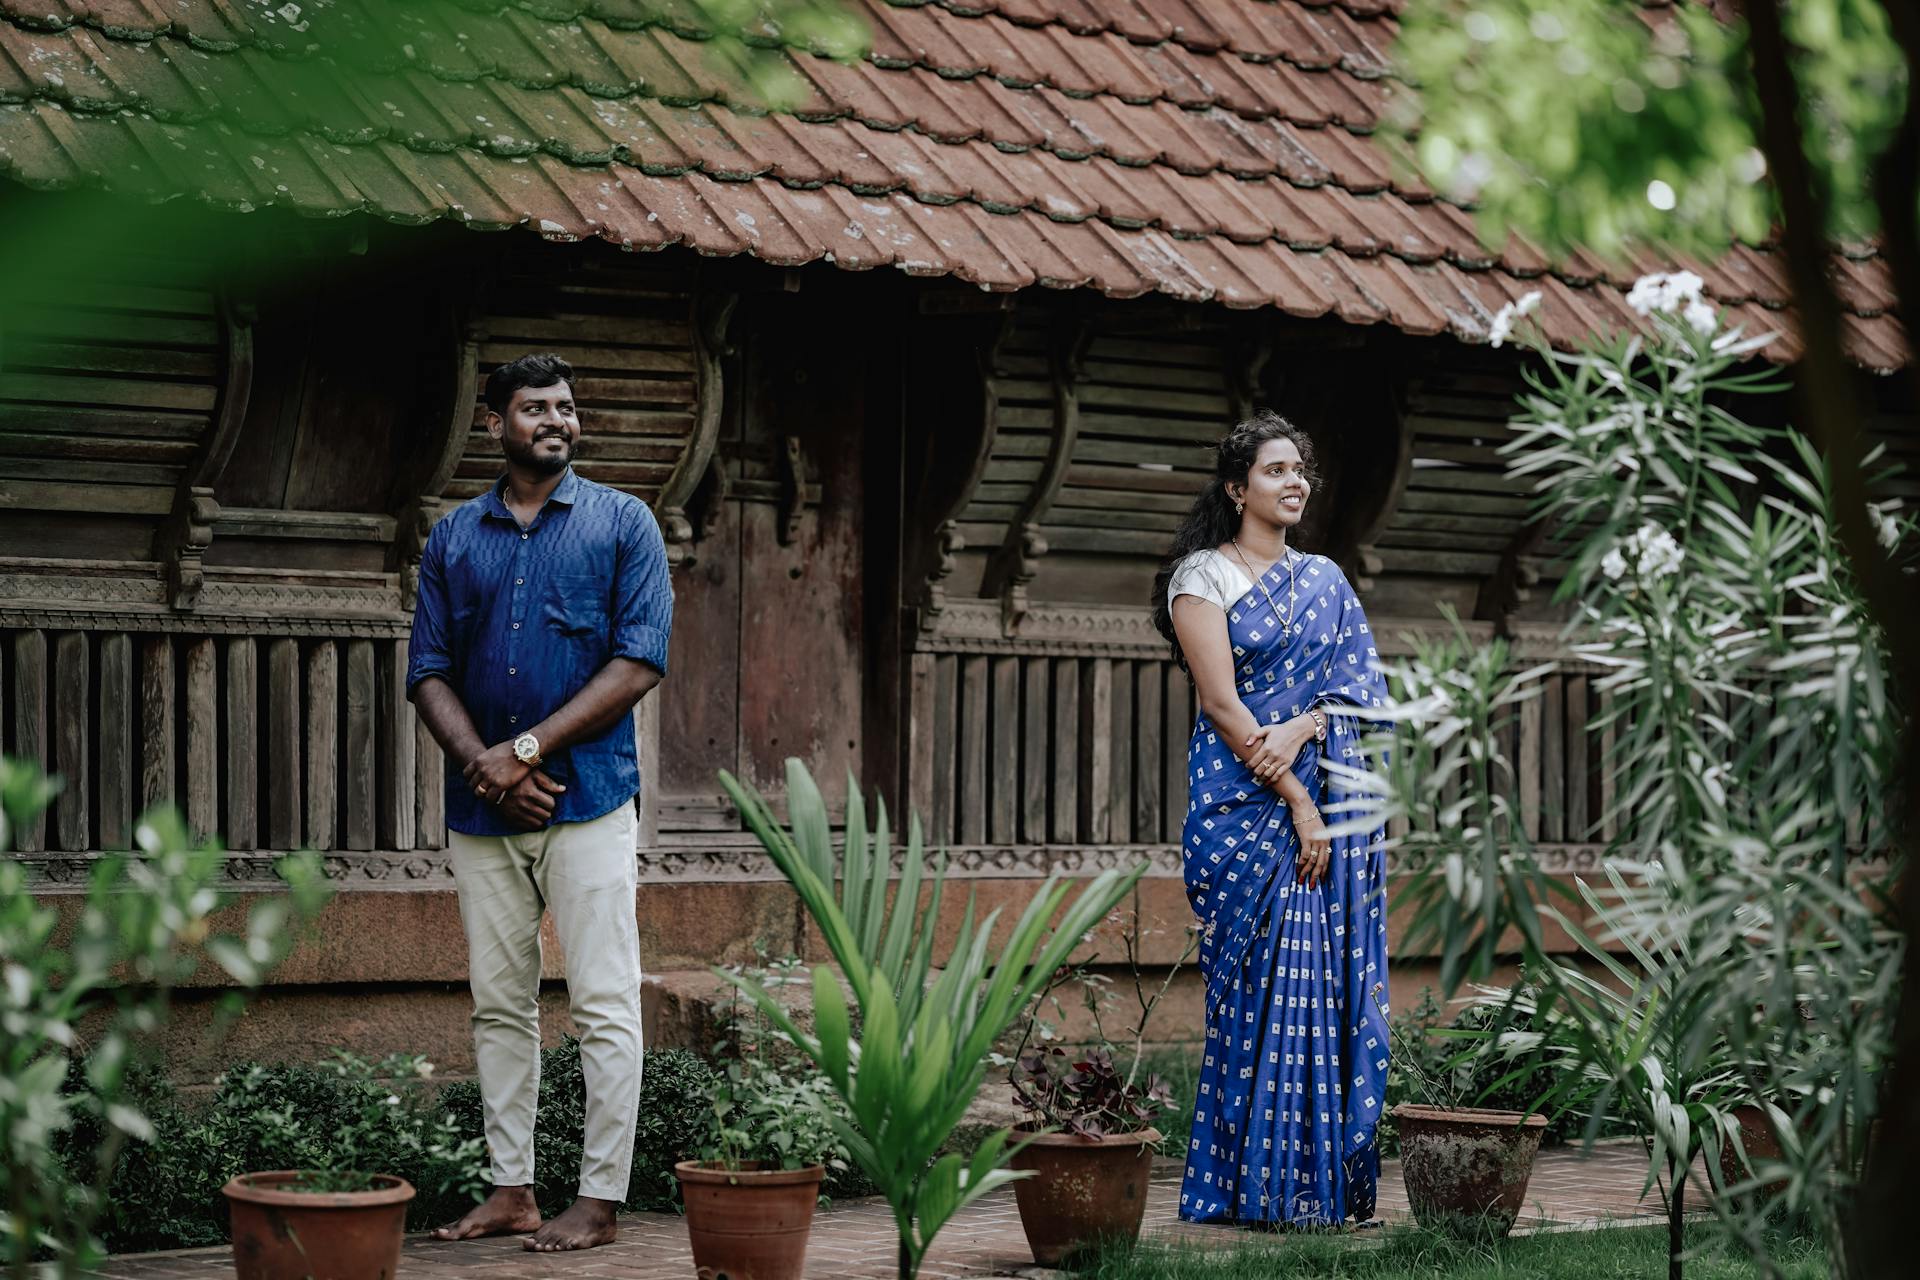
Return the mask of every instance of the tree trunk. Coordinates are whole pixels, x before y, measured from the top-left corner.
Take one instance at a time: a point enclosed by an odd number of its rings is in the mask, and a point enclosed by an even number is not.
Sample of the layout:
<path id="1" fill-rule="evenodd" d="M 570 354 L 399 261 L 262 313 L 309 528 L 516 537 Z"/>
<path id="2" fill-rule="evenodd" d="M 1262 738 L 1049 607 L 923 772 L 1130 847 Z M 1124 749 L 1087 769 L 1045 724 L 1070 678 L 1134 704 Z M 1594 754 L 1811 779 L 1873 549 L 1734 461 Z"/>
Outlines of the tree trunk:
<path id="1" fill-rule="evenodd" d="M 1746 4 L 1755 94 L 1761 106 L 1760 137 L 1782 210 L 1782 238 L 1805 351 L 1797 380 L 1803 424 L 1829 465 L 1835 532 L 1889 650 L 1893 688 L 1903 719 L 1895 793 L 1905 798 L 1895 838 L 1908 848 L 1920 823 L 1920 778 L 1916 778 L 1916 725 L 1920 725 L 1920 652 L 1908 586 L 1874 536 L 1867 519 L 1862 424 L 1855 383 L 1840 346 L 1841 312 L 1831 284 L 1827 202 L 1807 161 L 1799 95 L 1780 15 L 1781 0 L 1751 0 Z M 1859 1276 L 1905 1275 L 1911 1260 L 1908 1239 L 1915 1193 L 1903 1167 L 1906 1155 L 1920 1145 L 1920 981 L 1913 941 L 1920 936 L 1920 906 L 1911 892 L 1901 892 L 1907 947 L 1893 1061 L 1883 1083 L 1884 1114 L 1850 1232 L 1857 1248 L 1847 1251 Z M 1920 302 L 1920 253 L 1916 253 L 1915 203 L 1920 174 L 1913 151 L 1920 138 L 1915 72 L 1920 65 L 1920 23 L 1907 0 L 1885 0 L 1890 23 L 1909 63 L 1907 120 L 1875 170 L 1890 264 L 1899 296 L 1909 306 Z"/>

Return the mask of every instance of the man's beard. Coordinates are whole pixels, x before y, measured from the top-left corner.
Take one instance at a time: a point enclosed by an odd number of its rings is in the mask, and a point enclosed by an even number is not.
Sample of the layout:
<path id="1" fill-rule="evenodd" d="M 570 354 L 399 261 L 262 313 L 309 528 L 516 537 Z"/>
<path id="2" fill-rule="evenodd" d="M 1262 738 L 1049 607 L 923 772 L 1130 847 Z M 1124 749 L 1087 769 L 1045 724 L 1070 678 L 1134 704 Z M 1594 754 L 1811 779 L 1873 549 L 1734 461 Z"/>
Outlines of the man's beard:
<path id="1" fill-rule="evenodd" d="M 575 441 L 566 437 L 551 437 L 560 439 L 565 449 L 559 454 L 548 454 L 541 451 L 539 446 L 544 440 L 537 440 L 523 448 L 504 438 L 502 444 L 509 460 L 529 470 L 549 475 L 558 474 L 571 464 L 575 451 Z"/>

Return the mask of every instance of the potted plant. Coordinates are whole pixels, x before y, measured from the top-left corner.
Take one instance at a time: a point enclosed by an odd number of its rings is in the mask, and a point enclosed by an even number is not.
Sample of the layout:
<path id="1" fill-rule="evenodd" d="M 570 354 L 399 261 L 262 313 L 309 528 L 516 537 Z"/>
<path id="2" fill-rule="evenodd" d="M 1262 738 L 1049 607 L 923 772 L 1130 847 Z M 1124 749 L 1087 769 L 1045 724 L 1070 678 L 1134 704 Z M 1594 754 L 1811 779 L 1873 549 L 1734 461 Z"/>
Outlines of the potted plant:
<path id="1" fill-rule="evenodd" d="M 722 1030 L 736 1038 L 715 1045 L 716 1056 L 731 1056 L 711 1087 L 700 1159 L 676 1163 L 695 1266 L 699 1275 L 760 1280 L 801 1280 L 812 1219 L 828 1170 L 847 1170 L 847 1152 L 835 1128 L 836 1097 L 828 1081 L 801 1058 L 782 1063 L 773 1056 L 779 1042 L 762 1015 L 749 1025 L 736 1007 L 722 1015 Z M 779 966 L 780 980 L 759 975 L 765 985 L 778 985 L 799 962 Z"/>
<path id="2" fill-rule="evenodd" d="M 1528 1033 L 1501 1029 L 1509 1024 L 1498 1016 L 1451 1033 L 1478 1042 L 1442 1063 L 1441 1084 L 1427 1068 L 1428 1057 L 1384 1011 L 1401 1072 L 1414 1083 L 1425 1102 L 1396 1104 L 1389 1112 L 1397 1129 L 1404 1185 L 1415 1219 L 1424 1227 L 1475 1237 L 1507 1235 L 1524 1204 L 1532 1167 L 1549 1120 L 1533 1110 L 1514 1111 L 1462 1105 L 1477 1072 L 1506 1040 L 1509 1057 L 1523 1050 L 1513 1039 Z M 1490 1092 L 1518 1072 L 1509 1072 L 1480 1093 Z M 1380 986 L 1376 983 L 1372 998 L 1380 1004 Z M 1502 998 L 1511 1011 L 1512 998 Z"/>
<path id="3" fill-rule="evenodd" d="M 1173 1102 L 1169 1086 L 1155 1074 L 1142 1074 L 1145 1030 L 1151 1015 L 1199 941 L 1197 932 L 1189 929 L 1186 949 L 1150 999 L 1146 996 L 1138 960 L 1138 914 L 1123 935 L 1141 1017 L 1130 1030 L 1132 1064 L 1124 1074 L 1116 1067 L 1114 1046 L 1107 1040 L 1101 1011 L 1112 995 L 1084 964 L 1062 968 L 1036 1002 L 1008 1071 L 1015 1102 L 1027 1117 L 1016 1131 L 1024 1140 L 1009 1166 L 1034 1175 L 1013 1185 L 1022 1223 L 1036 1262 L 1046 1267 L 1099 1242 L 1136 1241 L 1142 1224 L 1153 1159 L 1164 1136 L 1153 1123 Z M 1091 1019 L 1096 1044 L 1074 1054 L 1059 1045 L 1026 1048 L 1036 1032 L 1050 1040 L 1057 1032 L 1037 1016 L 1049 1002 L 1059 1011 L 1057 992 L 1068 984 L 1077 985 Z"/>
<path id="4" fill-rule="evenodd" d="M 393 1055 L 374 1063 L 340 1051 L 317 1069 L 339 1077 L 339 1111 L 324 1106 L 319 1114 L 299 1114 L 294 1104 L 255 1112 L 245 1137 L 251 1159 L 263 1157 L 292 1167 L 236 1174 L 222 1189 L 228 1204 L 237 1280 L 323 1280 L 327 1277 L 392 1277 L 396 1272 L 409 1209 L 417 1190 L 406 1178 L 375 1170 L 407 1166 L 421 1175 L 429 1197 L 475 1195 L 484 1182 L 484 1146 L 478 1138 L 462 1138 L 435 1105 L 426 1087 L 432 1066 L 416 1055 Z M 270 1094 L 289 1069 L 255 1066 L 221 1080 L 222 1097 L 231 1101 Z"/>

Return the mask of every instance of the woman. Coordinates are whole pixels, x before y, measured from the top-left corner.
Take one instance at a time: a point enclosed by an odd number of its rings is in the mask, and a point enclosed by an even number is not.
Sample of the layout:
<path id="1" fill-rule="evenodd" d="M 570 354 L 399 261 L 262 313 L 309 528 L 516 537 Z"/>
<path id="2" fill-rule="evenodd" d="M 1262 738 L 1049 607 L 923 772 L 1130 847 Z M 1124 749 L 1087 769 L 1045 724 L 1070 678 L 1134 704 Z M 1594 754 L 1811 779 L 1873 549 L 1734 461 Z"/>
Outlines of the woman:
<path id="1" fill-rule="evenodd" d="M 1378 1162 L 1375 1138 L 1387 1068 L 1385 916 L 1382 831 L 1332 836 L 1319 808 L 1323 756 L 1359 767 L 1362 726 L 1352 709 L 1381 706 L 1386 692 L 1366 618 L 1348 581 L 1331 560 L 1287 545 L 1301 519 L 1314 482 L 1312 442 L 1282 417 L 1264 411 L 1235 428 L 1218 446 L 1215 476 L 1189 512 L 1155 581 L 1155 620 L 1193 680 L 1200 711 L 1189 746 L 1189 807 L 1183 835 L 1187 895 L 1202 924 L 1201 969 L 1206 981 L 1207 1039 L 1180 1207 L 1182 1219 L 1266 1225 L 1335 1224 L 1372 1217 Z"/>

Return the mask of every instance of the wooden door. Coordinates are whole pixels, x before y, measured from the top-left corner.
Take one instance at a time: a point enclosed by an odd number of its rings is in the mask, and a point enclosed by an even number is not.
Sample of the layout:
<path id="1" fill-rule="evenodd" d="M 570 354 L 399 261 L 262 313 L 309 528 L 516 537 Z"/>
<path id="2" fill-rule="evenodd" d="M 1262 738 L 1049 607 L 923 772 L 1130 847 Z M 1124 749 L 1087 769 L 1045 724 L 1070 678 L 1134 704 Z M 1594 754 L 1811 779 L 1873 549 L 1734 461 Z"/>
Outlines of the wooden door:
<path id="1" fill-rule="evenodd" d="M 692 513 L 700 529 L 692 565 L 676 573 L 676 614 L 670 676 L 662 703 L 661 830 L 666 837 L 739 831 L 716 778 L 724 767 L 778 801 L 784 798 L 786 758 L 797 755 L 816 774 L 837 816 L 844 804 L 845 777 L 861 764 L 865 620 L 861 523 L 866 374 L 816 300 L 801 293 L 755 295 L 743 300 L 725 378 L 728 400 L 711 472 Z"/>

